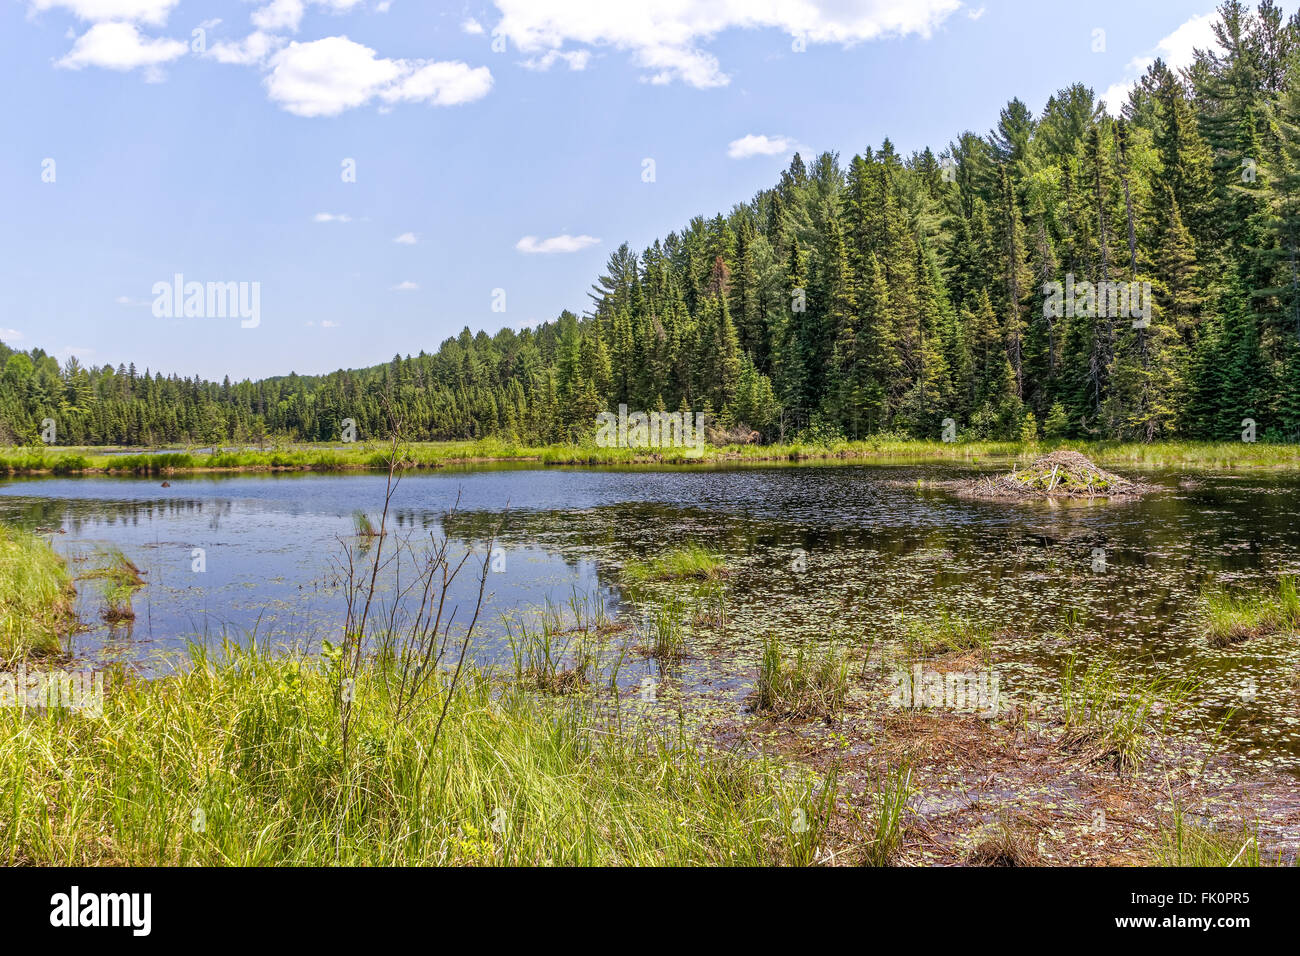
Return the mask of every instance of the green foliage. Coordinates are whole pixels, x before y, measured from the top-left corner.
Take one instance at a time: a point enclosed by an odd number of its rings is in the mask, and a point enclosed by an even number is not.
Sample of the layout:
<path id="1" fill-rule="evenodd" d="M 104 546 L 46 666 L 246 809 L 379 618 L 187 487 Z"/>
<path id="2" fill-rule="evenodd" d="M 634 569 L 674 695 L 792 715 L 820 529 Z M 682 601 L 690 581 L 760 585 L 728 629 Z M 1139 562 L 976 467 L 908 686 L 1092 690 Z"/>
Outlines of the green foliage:
<path id="1" fill-rule="evenodd" d="M 658 580 L 692 580 L 709 581 L 718 579 L 725 575 L 725 561 L 722 555 L 699 544 L 693 542 L 649 559 L 643 560 L 632 559 L 627 562 L 623 570 L 623 577 L 628 582 L 634 584 Z"/>
<path id="2" fill-rule="evenodd" d="M 388 431 L 390 409 L 404 421 L 409 439 L 591 445 L 601 411 L 675 409 L 709 413 L 709 425 L 755 429 L 766 443 L 795 433 L 810 444 L 892 432 L 931 438 L 951 416 L 965 437 L 1030 441 L 1029 414 L 1046 436 L 1150 442 L 1175 437 L 1229 441 L 1251 417 L 1261 435 L 1278 442 L 1300 435 L 1300 17 L 1283 19 L 1276 6 L 1230 3 L 1219 10 L 1222 51 L 1202 54 L 1184 75 L 1155 60 L 1113 120 L 1083 83 L 1058 90 L 1038 117 L 1013 98 L 987 138 L 966 132 L 944 149 L 900 156 L 888 140 L 842 163 L 836 153 L 794 158 L 778 182 L 724 214 L 698 217 L 639 252 L 621 244 L 592 288 L 589 314 L 565 313 L 530 330 L 462 331 L 436 348 L 367 368 L 223 383 L 57 361 L 39 348 L 22 353 L 0 345 L 0 442 L 39 444 L 42 420 L 54 418 L 63 445 L 264 445 L 269 436 L 338 443 L 345 418 L 354 421 L 362 441 Z M 1151 284 L 1142 326 L 1112 309 L 1051 313 L 1046 282 Z"/>
<path id="3" fill-rule="evenodd" d="M 752 707 L 755 712 L 798 717 L 833 717 L 842 710 L 848 693 L 848 655 L 840 650 L 831 647 L 823 651 L 809 650 L 800 645 L 794 656 L 788 657 L 778 635 L 768 634 L 763 639 L 756 689 L 752 697 Z"/>
<path id="4" fill-rule="evenodd" d="M 1293 631 L 1300 628 L 1300 597 L 1295 576 L 1282 575 L 1274 592 L 1237 595 L 1220 588 L 1209 589 L 1202 594 L 1204 613 L 1204 632 L 1212 645 L 1222 647 L 1252 638 L 1282 631 Z"/>
<path id="5" fill-rule="evenodd" d="M 196 647 L 172 674 L 153 680 L 133 680 L 124 669 L 106 675 L 103 717 L 61 711 L 36 720 L 14 708 L 0 708 L 0 857 L 7 865 L 805 865 L 824 840 L 833 790 L 804 775 L 797 779 L 766 760 L 714 751 L 680 730 L 643 721 L 619 723 L 586 697 L 537 695 L 478 670 L 464 676 L 454 693 L 442 676 L 431 694 L 398 720 L 391 696 L 398 664 L 366 663 L 356 678 L 350 713 L 353 747 L 342 748 L 338 676 L 328 653 L 322 660 L 230 645 L 215 653 Z"/>
<path id="6" fill-rule="evenodd" d="M 73 610 L 74 590 L 63 559 L 55 553 L 47 542 L 35 535 L 0 524 L 0 666 L 27 654 L 44 655 L 59 653 L 63 640 L 76 626 Z"/>

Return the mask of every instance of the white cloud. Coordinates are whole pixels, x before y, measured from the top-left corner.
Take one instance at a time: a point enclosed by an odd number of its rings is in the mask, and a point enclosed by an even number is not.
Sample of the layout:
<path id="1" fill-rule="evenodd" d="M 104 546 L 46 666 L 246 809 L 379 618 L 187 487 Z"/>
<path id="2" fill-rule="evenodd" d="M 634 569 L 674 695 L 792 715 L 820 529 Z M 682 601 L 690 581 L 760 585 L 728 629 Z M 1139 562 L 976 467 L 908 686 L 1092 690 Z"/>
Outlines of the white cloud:
<path id="1" fill-rule="evenodd" d="M 324 7 L 331 12 L 339 13 L 349 11 L 364 0 L 271 0 L 254 11 L 250 17 L 254 25 L 263 31 L 287 30 L 295 33 L 299 28 L 308 4 Z"/>
<path id="2" fill-rule="evenodd" d="M 728 148 L 728 156 L 733 159 L 743 159 L 761 155 L 766 156 L 783 154 L 791 149 L 793 143 L 789 138 L 782 136 L 769 136 L 761 134 L 749 134 L 730 142 Z"/>
<path id="3" fill-rule="evenodd" d="M 259 30 L 250 34 L 241 41 L 232 43 L 220 42 L 211 45 L 205 55 L 221 63 L 239 65 L 256 65 L 264 62 L 273 53 L 285 44 L 283 39 Z"/>
<path id="4" fill-rule="evenodd" d="M 1146 54 L 1133 58 L 1126 67 L 1125 79 L 1113 84 L 1103 93 L 1102 98 L 1113 115 L 1118 115 L 1134 85 L 1158 57 L 1170 68 L 1176 70 L 1192 65 L 1195 49 L 1217 49 L 1218 45 L 1211 28 L 1218 18 L 1218 13 L 1212 12 L 1193 16 L 1157 43 L 1155 47 Z"/>
<path id="5" fill-rule="evenodd" d="M 420 288 L 417 283 L 407 280 L 392 287 L 392 291 L 398 291 L 402 292 L 411 291 L 416 291 Z"/>
<path id="6" fill-rule="evenodd" d="M 484 27 L 479 21 L 471 17 L 463 21 L 461 25 L 461 30 L 467 34 L 476 35 L 482 35 L 484 32 Z"/>
<path id="7" fill-rule="evenodd" d="M 315 214 L 313 218 L 313 222 L 322 223 L 334 222 L 347 223 L 351 221 L 351 217 L 346 214 L 335 214 L 323 212 Z"/>
<path id="8" fill-rule="evenodd" d="M 415 69 L 396 84 L 379 91 L 379 97 L 388 103 L 405 102 L 424 102 L 437 106 L 459 105 L 480 99 L 490 91 L 493 81 L 490 71 L 487 67 L 472 68 L 460 61 L 434 61 L 416 65 L 420 61 L 395 61 L 404 69 L 414 65 Z"/>
<path id="9" fill-rule="evenodd" d="M 9 328 L 0 328 L 0 339 L 14 341 L 23 339 L 24 335 L 21 331 Z"/>
<path id="10" fill-rule="evenodd" d="M 977 21 L 983 17 L 986 12 L 986 7 L 980 6 L 979 8 L 967 11 L 967 18 L 973 21 Z"/>
<path id="11" fill-rule="evenodd" d="M 179 4 L 179 0 L 31 0 L 32 11 L 40 12 L 56 8 L 66 9 L 80 19 L 92 22 L 111 21 L 127 21 L 140 22 L 158 26 L 164 24 L 170 11 Z"/>
<path id="12" fill-rule="evenodd" d="M 845 46 L 878 38 L 915 34 L 925 37 L 962 5 L 960 0 L 715 0 L 709 3 L 690 3 L 683 0 L 628 4 L 597 0 L 495 0 L 503 16 L 493 32 L 504 36 L 525 54 L 535 54 L 539 62 L 549 51 L 561 51 L 566 43 L 610 47 L 630 53 L 635 64 L 648 71 L 646 78 L 653 83 L 680 81 L 701 88 L 725 85 L 730 81 L 715 57 L 700 46 L 727 29 L 776 29 L 810 43 L 837 43 Z"/>
<path id="13" fill-rule="evenodd" d="M 546 254 L 575 252 L 600 242 L 598 238 L 587 235 L 572 236 L 568 233 L 540 240 L 532 235 L 522 237 L 516 244 L 516 250 L 526 254 Z"/>
<path id="14" fill-rule="evenodd" d="M 143 37 L 132 23 L 96 23 L 75 42 L 72 50 L 57 62 L 58 66 L 76 70 L 91 66 L 123 71 L 144 67 L 155 75 L 161 65 L 185 55 L 188 45 L 176 40 Z"/>
<path id="15" fill-rule="evenodd" d="M 416 234 L 412 232 L 406 232 L 394 238 L 393 242 L 398 244 L 413 245 L 418 242 L 418 238 Z"/>
<path id="16" fill-rule="evenodd" d="M 322 328 L 337 328 L 341 326 L 341 323 L 331 320 L 323 320 L 321 324 Z"/>
<path id="17" fill-rule="evenodd" d="M 558 61 L 562 61 L 566 63 L 571 71 L 580 71 L 585 69 L 591 57 L 590 51 L 586 50 L 570 51 L 550 50 L 540 56 L 522 61 L 522 65 L 529 69 L 538 70 L 547 70 Z"/>
<path id="18" fill-rule="evenodd" d="M 271 58 L 271 70 L 264 81 L 271 99 L 293 114 L 306 117 L 333 116 L 378 98 L 388 103 L 421 101 L 441 106 L 470 102 L 485 96 L 492 86 L 491 72 L 485 67 L 472 68 L 463 63 L 378 58 L 374 50 L 340 35 L 305 43 L 294 42 Z"/>

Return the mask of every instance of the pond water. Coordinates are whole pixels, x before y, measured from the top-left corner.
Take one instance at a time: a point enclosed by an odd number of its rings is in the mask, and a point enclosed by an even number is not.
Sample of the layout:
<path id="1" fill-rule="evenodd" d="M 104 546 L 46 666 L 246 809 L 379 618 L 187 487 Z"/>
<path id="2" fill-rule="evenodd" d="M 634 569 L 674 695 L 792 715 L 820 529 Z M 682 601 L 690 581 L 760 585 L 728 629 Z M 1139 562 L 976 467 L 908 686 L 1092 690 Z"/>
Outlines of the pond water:
<path id="1" fill-rule="evenodd" d="M 1160 490 L 1136 502 L 984 503 L 916 483 L 960 475 L 954 465 L 747 466 L 704 470 L 662 468 L 572 469 L 517 465 L 408 473 L 396 490 L 393 507 L 398 536 L 448 535 L 454 551 L 483 553 L 484 540 L 503 515 L 504 569 L 490 574 L 477 654 L 485 662 L 504 657 L 503 617 L 566 604 L 573 594 L 603 601 L 611 614 L 636 618 L 635 596 L 619 587 L 623 562 L 693 540 L 726 554 L 727 628 L 701 635 L 674 679 L 735 709 L 752 683 L 759 637 L 771 629 L 793 644 L 832 641 L 857 646 L 898 637 L 900 616 L 932 616 L 946 608 L 999 627 L 993 662 L 1005 700 L 1051 698 L 1068 655 L 1110 655 L 1134 673 L 1191 676 L 1203 681 L 1183 722 L 1214 728 L 1226 717 L 1223 746 L 1270 768 L 1300 769 L 1299 642 L 1291 635 L 1262 638 L 1224 649 L 1210 648 L 1197 627 L 1197 594 L 1208 583 L 1266 587 L 1278 573 L 1300 571 L 1300 476 L 1287 472 L 1147 472 Z M 46 531 L 77 572 L 99 566 L 105 548 L 117 547 L 141 569 L 148 584 L 134 596 L 135 621 L 112 629 L 98 623 L 103 598 L 94 580 L 78 582 L 81 616 L 91 627 L 74 638 L 74 652 L 93 658 L 126 658 L 142 665 L 202 635 L 291 642 L 336 639 L 344 608 L 343 548 L 355 539 L 354 512 L 378 518 L 386 482 L 382 475 L 283 474 L 159 479 L 75 478 L 16 480 L 0 484 L 0 519 Z M 467 571 L 453 593 L 461 623 L 472 610 L 478 581 Z M 619 678 L 632 681 L 655 664 L 636 657 Z M 1071 614 L 1084 622 L 1079 630 L 1061 628 Z M 195 571 L 197 548 L 206 569 Z"/>

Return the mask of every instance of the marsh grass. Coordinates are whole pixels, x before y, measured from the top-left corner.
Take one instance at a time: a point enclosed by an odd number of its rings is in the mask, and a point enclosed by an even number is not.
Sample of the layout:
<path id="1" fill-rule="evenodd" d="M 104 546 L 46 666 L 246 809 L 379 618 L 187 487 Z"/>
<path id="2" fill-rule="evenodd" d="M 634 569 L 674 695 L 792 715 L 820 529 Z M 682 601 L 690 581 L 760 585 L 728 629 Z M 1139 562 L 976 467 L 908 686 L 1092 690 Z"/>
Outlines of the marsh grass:
<path id="1" fill-rule="evenodd" d="M 704 584 L 695 595 L 695 608 L 692 620 L 696 627 L 724 629 L 728 626 L 729 618 L 725 584 L 719 581 Z"/>
<path id="2" fill-rule="evenodd" d="M 905 622 L 903 641 L 908 652 L 915 657 L 930 658 L 952 653 L 964 653 L 974 651 L 987 652 L 991 645 L 992 631 L 990 627 L 944 609 L 935 618 L 915 618 Z"/>
<path id="3" fill-rule="evenodd" d="M 132 605 L 132 597 L 135 591 L 144 586 L 145 582 L 138 567 L 118 548 L 110 546 L 97 552 L 102 566 L 81 574 L 82 579 L 95 579 L 101 581 L 105 605 L 101 613 L 104 620 L 110 624 L 134 620 L 135 614 Z"/>
<path id="4" fill-rule="evenodd" d="M 519 688 L 557 695 L 573 694 L 585 689 L 605 670 L 606 659 L 587 630 L 566 629 L 550 614 L 543 614 L 541 623 L 531 627 L 524 621 L 507 617 L 503 621 L 514 664 L 514 683 Z M 607 677 L 611 682 L 616 681 L 622 655 L 614 655 Z"/>
<path id="5" fill-rule="evenodd" d="M 811 862 L 826 830 L 815 782 L 791 780 L 772 762 L 710 750 L 678 728 L 620 724 L 598 716 L 589 699 L 540 697 L 472 670 L 463 676 L 442 722 L 439 714 L 451 677 L 440 673 L 435 694 L 397 721 L 381 665 L 371 662 L 358 673 L 352 712 L 354 746 L 342 748 L 337 682 L 322 662 L 277 650 L 227 644 L 211 651 L 195 646 L 185 664 L 161 679 L 110 681 L 101 719 L 63 712 L 32 720 L 11 708 L 0 710 L 0 858 L 7 864 L 90 865 L 517 865 L 767 865 Z M 787 823 L 796 816 L 807 824 L 796 833 Z"/>
<path id="6" fill-rule="evenodd" d="M 1035 866 L 1041 863 L 1038 854 L 1023 825 L 1018 825 L 1009 817 L 1005 815 L 986 828 L 967 854 L 965 862 L 970 866 L 993 867 L 1016 867 Z"/>
<path id="7" fill-rule="evenodd" d="M 1159 865 L 1181 867 L 1257 867 L 1274 863 L 1261 854 L 1257 829 L 1244 823 L 1235 833 L 1207 829 L 1190 821 L 1182 808 L 1174 803 L 1172 825 L 1161 825 L 1155 860 Z"/>
<path id="8" fill-rule="evenodd" d="M 896 765 L 873 773 L 870 779 L 870 802 L 866 819 L 859 814 L 859 827 L 863 832 L 860 849 L 862 865 L 877 867 L 891 866 L 896 862 L 905 838 L 905 817 L 908 802 L 914 791 L 911 765 L 907 760 Z"/>
<path id="9" fill-rule="evenodd" d="M 1282 575 L 1275 590 L 1263 593 L 1233 594 L 1221 588 L 1210 588 L 1203 592 L 1204 631 L 1211 645 L 1217 647 L 1226 647 L 1252 638 L 1280 632 L 1293 631 L 1300 627 L 1300 595 L 1297 591 L 1297 581 L 1293 575 Z"/>
<path id="10" fill-rule="evenodd" d="M 54 552 L 48 543 L 36 535 L 0 524 L 0 666 L 26 656 L 46 656 L 59 654 L 63 647 L 63 638 L 76 629 L 75 591 L 64 560 Z"/>
<path id="11" fill-rule="evenodd" d="M 1170 719 L 1185 703 L 1200 683 L 1191 677 L 1122 678 L 1117 663 L 1107 658 L 1095 659 L 1080 673 L 1076 654 L 1067 659 L 1060 683 L 1060 691 L 1064 728 L 1063 743 L 1084 752 L 1091 761 L 1106 763 L 1121 772 L 1131 772 L 1142 766 L 1149 753 L 1149 735 L 1154 729 L 1165 730 Z"/>
<path id="12" fill-rule="evenodd" d="M 798 442 L 774 445 L 705 446 L 702 457 L 693 448 L 603 448 L 590 444 L 525 445 L 495 436 L 474 441 L 410 442 L 404 453 L 403 468 L 430 468 L 458 462 L 525 460 L 550 465 L 625 465 L 644 462 L 682 466 L 710 467 L 717 461 L 848 461 L 864 459 L 903 461 L 948 460 L 976 464 L 985 459 L 1033 459 L 1042 452 L 1035 442 L 940 441 L 908 440 L 891 434 L 858 441 Z M 376 444 L 361 442 L 347 449 L 281 440 L 276 447 L 212 452 L 144 452 L 133 455 L 108 455 L 98 448 L 63 448 L 58 452 L 22 447 L 0 448 L 0 474 L 68 474 L 97 471 L 145 476 L 204 470 L 387 470 L 388 460 Z M 1054 443 L 1055 447 L 1078 451 L 1100 464 L 1146 467 L 1232 468 L 1294 468 L 1300 461 L 1300 449 L 1297 445 L 1235 442 L 1211 443 L 1197 442 L 1133 443 L 1068 441 Z"/>
<path id="13" fill-rule="evenodd" d="M 656 660 L 662 664 L 675 663 L 689 656 L 687 649 L 688 635 L 686 606 L 680 597 L 670 596 L 663 600 L 644 606 L 641 612 L 641 622 L 637 629 L 635 649 L 645 657 Z"/>
<path id="14" fill-rule="evenodd" d="M 656 581 L 680 581 L 684 580 L 715 581 L 723 577 L 726 573 L 724 557 L 718 552 L 712 551 L 694 542 L 648 559 L 631 559 L 623 567 L 624 580 L 633 585 Z"/>
<path id="15" fill-rule="evenodd" d="M 354 531 L 357 537 L 362 538 L 371 538 L 379 536 L 380 532 L 376 527 L 370 517 L 364 511 L 358 510 L 353 511 L 353 519 Z"/>
<path id="16" fill-rule="evenodd" d="M 833 647 L 822 650 L 810 650 L 800 646 L 792 657 L 787 654 L 779 637 L 769 632 L 763 639 L 756 686 L 750 700 L 751 708 L 756 712 L 781 716 L 830 718 L 842 711 L 848 692 L 849 661 L 847 652 Z"/>

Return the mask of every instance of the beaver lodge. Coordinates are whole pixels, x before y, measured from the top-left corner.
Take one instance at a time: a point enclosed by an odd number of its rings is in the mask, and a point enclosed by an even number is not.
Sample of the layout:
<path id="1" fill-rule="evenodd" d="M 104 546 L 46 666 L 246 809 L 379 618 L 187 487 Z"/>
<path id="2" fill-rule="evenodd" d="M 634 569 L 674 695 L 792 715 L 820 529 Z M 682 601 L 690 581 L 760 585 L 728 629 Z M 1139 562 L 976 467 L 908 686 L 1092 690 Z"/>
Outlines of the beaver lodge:
<path id="1" fill-rule="evenodd" d="M 1014 468 L 1010 474 L 961 482 L 957 491 L 967 497 L 1002 500 L 1006 499 L 1021 500 L 1075 498 L 1123 498 L 1136 497 L 1150 491 L 1152 487 L 1103 470 L 1083 455 L 1075 451 L 1059 450 L 1040 457 L 1026 468 Z"/>

